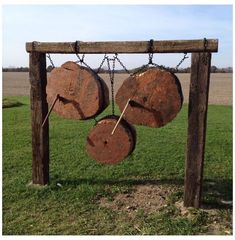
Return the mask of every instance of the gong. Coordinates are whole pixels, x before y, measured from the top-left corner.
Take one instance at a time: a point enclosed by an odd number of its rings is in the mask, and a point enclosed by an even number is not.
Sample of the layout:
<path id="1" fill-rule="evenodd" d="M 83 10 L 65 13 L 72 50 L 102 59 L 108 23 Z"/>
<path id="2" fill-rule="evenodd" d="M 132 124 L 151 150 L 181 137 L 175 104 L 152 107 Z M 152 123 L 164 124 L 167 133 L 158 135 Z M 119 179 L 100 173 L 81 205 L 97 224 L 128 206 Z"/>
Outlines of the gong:
<path id="1" fill-rule="evenodd" d="M 79 65 L 72 61 L 68 61 L 61 66 L 52 70 L 48 78 L 46 90 L 47 92 L 47 100 L 50 105 L 54 102 L 55 96 L 59 96 L 54 106 L 53 111 L 62 117 L 70 119 L 87 119 L 93 117 L 97 115 L 101 112 L 108 106 L 109 102 L 109 97 L 108 88 L 104 81 L 96 74 L 89 69 L 85 67 Z"/>
<path id="2" fill-rule="evenodd" d="M 91 129 L 87 138 L 86 149 L 89 155 L 95 160 L 100 163 L 105 164 L 114 164 L 118 163 L 123 160 L 132 153 L 135 147 L 136 141 L 136 133 L 135 128 L 122 118 L 119 123 L 114 134 L 111 134 L 119 118 L 118 116 L 107 116 L 96 123 L 96 125 Z"/>
<path id="3" fill-rule="evenodd" d="M 121 112 L 123 110 L 129 98 L 129 105 L 125 112 L 124 117 L 127 121 L 133 124 L 149 126 L 150 127 L 161 127 L 165 125 L 174 119 L 180 110 L 182 106 L 183 100 L 183 96 L 180 83 L 176 75 L 168 71 L 162 69 L 156 68 L 149 68 L 142 72 L 132 75 L 125 80 L 122 85 L 117 92 L 115 100 Z"/>

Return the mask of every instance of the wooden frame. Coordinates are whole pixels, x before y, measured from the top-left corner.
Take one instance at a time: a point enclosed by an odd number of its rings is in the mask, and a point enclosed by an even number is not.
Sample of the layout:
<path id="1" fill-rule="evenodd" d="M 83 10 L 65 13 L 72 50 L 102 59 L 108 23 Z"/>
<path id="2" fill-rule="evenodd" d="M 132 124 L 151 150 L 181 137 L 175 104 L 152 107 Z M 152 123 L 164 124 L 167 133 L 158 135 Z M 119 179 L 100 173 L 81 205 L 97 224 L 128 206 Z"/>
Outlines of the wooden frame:
<path id="1" fill-rule="evenodd" d="M 147 53 L 151 50 L 154 53 L 181 53 L 192 52 L 191 75 L 189 100 L 188 121 L 188 133 L 185 170 L 185 180 L 184 203 L 186 207 L 192 206 L 198 208 L 201 203 L 201 196 L 203 173 L 204 153 L 205 149 L 206 127 L 209 87 L 211 58 L 211 52 L 218 52 L 218 39 L 203 39 L 199 40 L 183 40 L 161 41 L 153 41 L 150 49 L 150 41 L 118 42 L 78 42 L 50 43 L 34 42 L 26 43 L 26 49 L 30 54 L 30 71 L 29 71 L 31 87 L 30 93 L 32 122 L 32 151 L 33 155 L 32 166 L 32 183 L 35 184 L 45 185 L 49 183 L 49 126 L 48 119 L 42 127 L 42 124 L 44 119 L 48 111 L 48 104 L 46 98 L 46 86 L 47 82 L 46 65 L 46 53 L 62 53 L 66 54 L 73 53 L 86 53 L 90 54 L 107 53 Z"/>

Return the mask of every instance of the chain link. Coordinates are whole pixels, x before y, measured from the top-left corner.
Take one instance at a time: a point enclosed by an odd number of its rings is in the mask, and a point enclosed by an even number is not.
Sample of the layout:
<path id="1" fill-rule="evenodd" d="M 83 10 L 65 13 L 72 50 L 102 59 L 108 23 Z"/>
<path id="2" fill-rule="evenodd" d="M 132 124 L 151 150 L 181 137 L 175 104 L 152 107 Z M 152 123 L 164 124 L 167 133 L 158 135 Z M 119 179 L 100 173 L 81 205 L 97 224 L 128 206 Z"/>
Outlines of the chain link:
<path id="1" fill-rule="evenodd" d="M 149 53 L 149 57 L 148 55 L 149 58 L 148 63 L 149 64 L 143 65 L 149 67 L 151 65 L 160 69 L 166 69 L 163 65 L 159 65 L 159 64 L 153 62 L 153 53 Z"/>
<path id="2" fill-rule="evenodd" d="M 208 43 L 208 41 L 205 37 L 204 40 L 204 51 L 208 50 L 207 49 Z"/>
<path id="3" fill-rule="evenodd" d="M 79 60 L 75 62 L 77 63 L 81 63 L 81 65 L 83 64 L 85 66 L 94 73 L 97 73 L 84 61 L 85 55 L 84 53 L 81 58 L 77 52 L 75 54 L 78 59 Z M 75 52 L 78 48 L 79 50 L 79 41 L 76 41 L 75 44 Z M 73 52 L 74 50 L 74 49 L 71 43 L 70 46 L 70 47 Z"/>
<path id="4" fill-rule="evenodd" d="M 204 46 L 203 57 L 203 62 L 206 66 L 207 64 L 207 59 L 208 61 L 206 51 L 207 50 L 208 42 L 208 41 L 205 37 L 204 39 L 204 43 L 203 41 Z"/>
<path id="5" fill-rule="evenodd" d="M 115 58 L 126 72 L 126 73 L 130 74 L 130 72 L 119 58 L 117 53 L 116 53 L 114 58 Z"/>
<path id="6" fill-rule="evenodd" d="M 101 62 L 99 67 L 97 69 L 96 73 L 98 74 L 100 71 L 107 57 L 107 54 L 105 54 Z"/>
<path id="7" fill-rule="evenodd" d="M 166 70 L 168 69 L 164 66 L 163 65 L 159 65 L 153 62 L 153 53 L 150 52 L 148 56 L 148 63 L 139 68 L 134 72 L 131 74 L 132 76 L 136 74 L 138 74 L 145 70 L 146 69 L 151 68 L 151 66 L 161 69 Z"/>
<path id="8" fill-rule="evenodd" d="M 130 72 L 119 58 L 117 52 L 113 58 L 108 57 L 106 53 L 104 56 L 104 57 L 101 62 L 100 65 L 97 70 L 96 73 L 100 73 L 99 72 L 105 61 L 106 59 L 107 63 L 108 71 L 110 79 L 111 89 L 112 113 L 113 116 L 115 113 L 115 107 L 114 90 L 114 78 L 115 68 L 116 60 L 129 75 L 130 73 Z M 112 66 L 109 64 L 112 63 Z"/>
<path id="9" fill-rule="evenodd" d="M 149 55 L 149 60 L 148 64 L 151 65 L 153 65 L 153 60 L 152 62 L 153 56 L 153 45 L 154 41 L 155 40 L 151 39 L 149 41 L 148 51 Z"/>
<path id="10" fill-rule="evenodd" d="M 149 53 L 149 59 L 148 64 L 150 65 L 154 65 L 152 60 L 153 58 L 153 53 Z"/>
<path id="11" fill-rule="evenodd" d="M 113 58 L 106 57 L 108 69 L 110 78 L 111 88 L 111 93 L 112 109 L 112 115 L 115 115 L 115 107 L 114 92 L 114 75 L 115 63 L 116 59 L 115 57 Z M 110 64 L 110 63 L 112 60 L 112 70 Z"/>
<path id="12" fill-rule="evenodd" d="M 49 60 L 53 69 L 55 68 L 55 66 L 53 62 L 49 53 L 47 53 L 47 57 Z"/>
<path id="13" fill-rule="evenodd" d="M 115 106 L 114 91 L 114 75 L 115 63 L 115 59 L 113 59 L 113 63 L 112 74 L 112 89 L 111 87 L 112 95 L 112 113 L 114 116 L 115 112 Z"/>
<path id="14" fill-rule="evenodd" d="M 82 63 L 80 64 L 85 66 L 94 73 L 97 73 L 84 61 L 85 55 L 84 53 L 81 58 L 79 55 L 79 54 L 76 53 L 75 55 L 76 55 L 78 59 L 79 60 L 75 62 L 78 63 Z"/>
<path id="15" fill-rule="evenodd" d="M 178 72 L 179 66 L 186 60 L 184 59 L 190 58 L 186 55 L 189 53 L 184 53 L 184 56 L 183 57 L 180 61 L 176 66 L 175 68 L 176 72 Z"/>
<path id="16" fill-rule="evenodd" d="M 81 64 L 84 63 L 85 54 L 83 54 L 81 58 L 79 55 L 80 54 L 75 53 L 75 54 L 79 60 L 79 61 Z"/>

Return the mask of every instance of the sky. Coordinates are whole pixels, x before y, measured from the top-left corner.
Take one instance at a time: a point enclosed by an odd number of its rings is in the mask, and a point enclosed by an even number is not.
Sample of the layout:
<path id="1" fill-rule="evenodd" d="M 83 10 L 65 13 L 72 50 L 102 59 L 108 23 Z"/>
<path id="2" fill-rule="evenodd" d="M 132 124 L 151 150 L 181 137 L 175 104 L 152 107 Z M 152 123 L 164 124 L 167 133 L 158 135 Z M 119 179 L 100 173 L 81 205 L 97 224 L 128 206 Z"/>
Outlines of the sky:
<path id="1" fill-rule="evenodd" d="M 33 41 L 62 42 L 66 41 L 71 42 L 78 40 L 83 41 L 116 41 L 123 40 L 128 41 L 149 40 L 151 39 L 158 40 L 196 39 L 211 38 L 219 39 L 219 49 L 218 53 L 213 53 L 212 60 L 212 64 L 221 67 L 225 67 L 232 66 L 232 5 L 123 5 L 2 5 L 2 28 L 3 38 L 2 44 L 3 52 L 2 61 L 3 67 L 18 66 L 28 66 L 28 54 L 25 50 L 25 43 Z M 120 54 L 120 58 L 126 66 L 130 68 L 140 66 L 147 63 L 149 57 L 145 54 L 135 54 L 127 55 Z M 153 61 L 158 64 L 172 67 L 176 66 L 183 56 L 183 54 L 154 54 Z M 67 60 L 77 61 L 76 55 L 68 55 L 54 54 L 50 56 L 57 67 Z M 87 55 L 84 60 L 92 67 L 97 67 L 102 59 L 102 55 Z M 190 57 L 182 65 L 182 67 L 190 66 Z"/>

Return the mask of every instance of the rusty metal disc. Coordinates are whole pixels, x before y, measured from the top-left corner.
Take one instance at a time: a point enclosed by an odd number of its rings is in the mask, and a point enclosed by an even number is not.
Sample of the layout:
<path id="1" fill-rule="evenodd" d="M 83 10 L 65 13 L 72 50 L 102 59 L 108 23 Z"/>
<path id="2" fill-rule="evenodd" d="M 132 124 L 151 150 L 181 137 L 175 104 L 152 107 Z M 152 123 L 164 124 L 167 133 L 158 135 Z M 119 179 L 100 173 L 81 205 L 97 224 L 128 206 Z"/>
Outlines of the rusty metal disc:
<path id="1" fill-rule="evenodd" d="M 135 147 L 136 141 L 136 133 L 134 127 L 129 124 L 128 122 L 123 119 L 120 122 L 113 135 L 111 133 L 117 122 L 119 117 L 117 116 L 107 116 L 99 121 L 91 130 L 87 138 L 86 149 L 89 155 L 95 160 L 100 163 L 105 164 L 114 164 L 118 163 L 123 160 L 132 153 Z"/>
<path id="2" fill-rule="evenodd" d="M 162 69 L 155 68 L 151 68 L 140 73 L 132 75 L 124 81 L 122 85 L 118 91 L 116 95 L 116 102 L 122 112 L 129 98 L 131 100 L 129 106 L 125 112 L 124 117 L 127 121 L 133 124 L 149 126 L 150 127 L 161 127 L 173 120 L 182 107 L 183 100 L 183 96 L 180 83 L 177 77 L 172 73 Z"/>
<path id="3" fill-rule="evenodd" d="M 47 100 L 50 106 L 58 93 L 59 95 L 59 99 L 54 106 L 53 111 L 59 115 L 65 118 L 74 119 L 87 119 L 95 116 L 104 110 L 108 106 L 109 102 L 109 95 L 108 88 L 104 81 L 97 75 L 95 74 L 89 69 L 79 65 L 72 61 L 68 61 L 61 66 L 52 70 L 48 78 L 47 87 L 46 89 L 47 93 Z"/>

